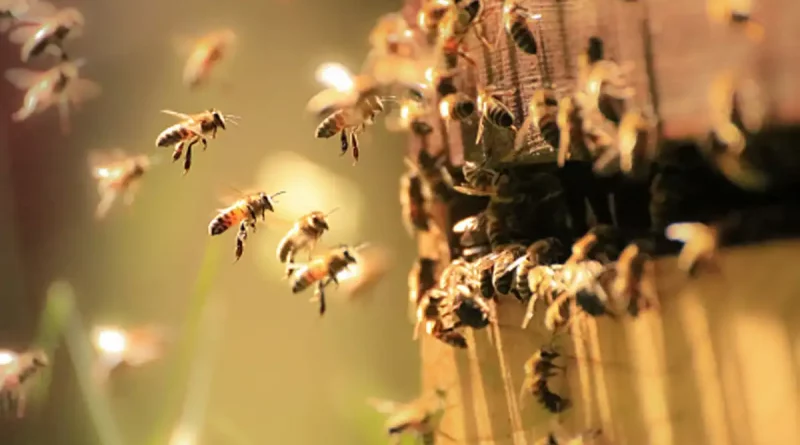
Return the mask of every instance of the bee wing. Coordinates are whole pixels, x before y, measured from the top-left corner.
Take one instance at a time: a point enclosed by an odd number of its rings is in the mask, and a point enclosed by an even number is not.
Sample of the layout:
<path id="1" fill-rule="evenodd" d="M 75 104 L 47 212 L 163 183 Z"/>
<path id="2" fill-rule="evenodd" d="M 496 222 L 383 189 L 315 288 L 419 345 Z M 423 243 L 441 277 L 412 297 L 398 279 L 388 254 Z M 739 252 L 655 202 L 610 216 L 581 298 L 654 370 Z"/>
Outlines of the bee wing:
<path id="1" fill-rule="evenodd" d="M 384 399 L 372 398 L 367 398 L 367 404 L 373 407 L 377 411 L 383 414 L 392 414 L 402 409 L 405 406 L 402 404 L 397 402 Z"/>
<path id="2" fill-rule="evenodd" d="M 353 106 L 358 99 L 358 93 L 351 91 L 341 91 L 333 88 L 329 88 L 322 91 L 313 96 L 308 102 L 306 107 L 307 111 L 321 117 L 330 113 L 336 110 Z"/>
<path id="3" fill-rule="evenodd" d="M 38 81 L 43 73 L 38 71 L 35 71 L 23 68 L 13 68 L 5 71 L 5 77 L 12 85 L 21 90 L 26 90 L 34 86 Z"/>
<path id="4" fill-rule="evenodd" d="M 193 120 L 192 116 L 187 114 L 181 113 L 171 110 L 165 109 L 161 109 L 160 112 L 177 118 L 181 120 Z"/>
<path id="5" fill-rule="evenodd" d="M 115 190 L 101 185 L 99 188 L 100 200 L 96 208 L 95 213 L 95 217 L 98 221 L 104 219 L 108 212 L 111 208 L 117 197 L 117 191 Z"/>
<path id="6" fill-rule="evenodd" d="M 40 26 L 36 24 L 31 25 L 26 25 L 20 26 L 10 32 L 8 37 L 10 42 L 17 45 L 21 45 L 25 43 L 37 33 L 40 28 Z"/>
<path id="7" fill-rule="evenodd" d="M 93 173 L 96 173 L 98 169 L 111 167 L 127 160 L 128 156 L 124 150 L 120 148 L 111 148 L 113 149 L 101 150 L 90 150 L 87 157 L 88 164 Z"/>
<path id="8" fill-rule="evenodd" d="M 66 93 L 71 103 L 78 104 L 97 98 L 102 92 L 101 86 L 96 82 L 86 79 L 77 78 L 71 81 Z"/>

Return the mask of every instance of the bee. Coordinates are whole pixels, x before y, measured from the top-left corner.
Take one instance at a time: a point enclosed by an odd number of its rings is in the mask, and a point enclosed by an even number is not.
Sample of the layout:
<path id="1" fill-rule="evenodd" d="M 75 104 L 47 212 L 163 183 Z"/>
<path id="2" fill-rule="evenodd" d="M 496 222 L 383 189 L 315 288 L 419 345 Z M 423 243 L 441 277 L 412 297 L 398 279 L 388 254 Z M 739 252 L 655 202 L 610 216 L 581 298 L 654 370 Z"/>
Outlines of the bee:
<path id="1" fill-rule="evenodd" d="M 439 25 L 442 20 L 454 5 L 452 0 L 423 0 L 417 16 L 417 26 L 424 32 L 429 43 L 433 44 L 439 32 Z"/>
<path id="2" fill-rule="evenodd" d="M 127 206 L 132 204 L 141 179 L 151 166 L 152 162 L 149 156 L 128 156 L 122 151 L 117 149 L 109 152 L 92 152 L 89 157 L 89 162 L 93 177 L 98 181 L 97 187 L 100 198 L 95 214 L 96 219 L 103 219 L 120 193 L 124 195 L 124 201 Z"/>
<path id="3" fill-rule="evenodd" d="M 571 401 L 551 391 L 548 386 L 548 379 L 557 375 L 557 372 L 565 372 L 565 368 L 554 363 L 561 355 L 554 350 L 547 347 L 543 347 L 532 355 L 524 364 L 525 378 L 520 394 L 520 401 L 524 400 L 525 394 L 530 393 L 535 397 L 538 403 L 550 413 L 555 414 L 562 412 L 572 406 Z"/>
<path id="4" fill-rule="evenodd" d="M 587 110 L 583 105 L 584 101 L 578 96 L 569 96 L 560 99 L 557 117 L 557 126 L 560 131 L 557 160 L 559 166 L 563 167 L 567 161 L 574 157 L 578 159 L 589 159 L 593 158 L 593 153 L 609 149 L 613 144 L 613 137 L 605 129 L 586 118 L 585 114 Z"/>
<path id="5" fill-rule="evenodd" d="M 226 130 L 226 123 L 229 122 L 237 126 L 239 117 L 234 115 L 226 115 L 213 108 L 203 112 L 191 115 L 176 112 L 169 110 L 161 110 L 161 112 L 175 117 L 182 121 L 167 128 L 158 135 L 155 142 L 156 147 L 164 147 L 175 146 L 172 156 L 173 162 L 181 158 L 185 149 L 184 174 L 188 173 L 192 162 L 192 148 L 196 143 L 202 142 L 204 151 L 208 146 L 207 137 L 214 139 L 219 129 Z"/>
<path id="6" fill-rule="evenodd" d="M 587 54 L 580 54 L 578 63 L 581 79 L 585 79 L 584 91 L 587 97 L 586 105 L 592 110 L 597 110 L 608 120 L 618 126 L 627 107 L 627 101 L 635 95 L 635 90 L 627 84 L 626 75 L 634 68 L 630 64 L 623 66 L 609 60 L 601 60 L 591 63 Z"/>
<path id="7" fill-rule="evenodd" d="M 408 275 L 409 297 L 410 307 L 417 308 L 423 295 L 436 286 L 437 282 L 435 276 L 436 268 L 438 263 L 435 259 L 420 257 L 415 262 Z"/>
<path id="8" fill-rule="evenodd" d="M 572 266 L 593 257 L 605 262 L 610 262 L 610 256 L 614 257 L 614 250 L 619 240 L 619 233 L 614 227 L 605 225 L 599 225 L 589 230 L 584 236 L 574 243 L 571 250 L 571 254 L 565 264 L 567 266 Z"/>
<path id="9" fill-rule="evenodd" d="M 560 275 L 561 265 L 554 265 L 549 266 L 541 265 L 534 267 L 528 271 L 528 274 L 524 281 L 527 283 L 530 295 L 524 317 L 521 325 L 522 329 L 526 329 L 535 314 L 536 305 L 539 300 L 544 301 L 550 308 L 554 301 L 566 291 L 565 287 L 560 281 Z M 545 316 L 545 323 L 549 330 L 553 330 L 557 320 L 552 317 L 557 317 L 561 316 L 561 309 L 568 309 L 566 308 L 553 309 L 555 310 L 549 316 L 551 320 L 549 325 L 547 321 L 549 317 Z M 569 316 L 568 312 L 565 316 Z"/>
<path id="10" fill-rule="evenodd" d="M 598 429 L 591 429 L 578 434 L 565 434 L 562 438 L 551 432 L 545 437 L 536 442 L 536 445 L 586 445 L 598 437 L 602 436 L 602 430 Z"/>
<path id="11" fill-rule="evenodd" d="M 479 89 L 477 100 L 477 109 L 481 116 L 480 118 L 476 140 L 476 144 L 480 143 L 483 137 L 485 126 L 484 120 L 497 127 L 509 129 L 515 132 L 518 131 L 514 125 L 515 117 L 511 110 L 500 101 L 499 97 L 512 95 L 514 91 L 501 91 L 491 87 Z"/>
<path id="12" fill-rule="evenodd" d="M 31 0 L 0 0 L 0 33 L 6 33 L 16 22 L 25 21 L 33 17 L 35 21 L 38 18 L 52 16 L 56 11 L 55 7 L 51 4 L 43 1 Z"/>
<path id="13" fill-rule="evenodd" d="M 528 20 L 541 20 L 541 14 L 533 14 L 526 8 L 520 5 L 518 0 L 504 0 L 502 13 L 503 23 L 503 28 L 519 49 L 527 54 L 536 55 L 538 51 L 537 41 L 532 31 L 530 30 Z"/>
<path id="14" fill-rule="evenodd" d="M 64 61 L 46 71 L 35 71 L 22 68 L 15 68 L 7 70 L 5 74 L 6 79 L 18 89 L 26 91 L 21 108 L 12 114 L 12 121 L 20 122 L 45 111 L 54 105 L 58 105 L 62 133 L 70 132 L 69 115 L 70 106 L 77 106 L 86 101 L 97 97 L 102 92 L 98 83 L 79 77 L 79 69 L 86 64 L 85 58 L 73 61 Z"/>
<path id="15" fill-rule="evenodd" d="M 394 55 L 404 57 L 414 57 L 419 50 L 414 38 L 414 34 L 406 20 L 400 13 L 389 13 L 380 17 L 370 33 L 368 39 L 372 50 L 382 55 Z"/>
<path id="16" fill-rule="evenodd" d="M 455 76 L 461 72 L 461 69 L 457 68 L 446 70 L 440 70 L 430 67 L 425 70 L 424 76 L 428 87 L 435 91 L 437 95 L 441 98 L 445 97 L 449 95 L 458 93 L 458 89 L 454 82 Z"/>
<path id="17" fill-rule="evenodd" d="M 497 294 L 504 296 L 510 294 L 513 288 L 514 270 L 510 266 L 519 258 L 524 256 L 526 252 L 525 246 L 518 244 L 511 244 L 500 249 L 494 263 L 495 263 L 492 275 L 492 284 Z"/>
<path id="18" fill-rule="evenodd" d="M 248 235 L 248 228 L 252 229 L 255 233 L 257 219 L 259 215 L 265 220 L 267 211 L 274 212 L 275 197 L 285 193 L 285 191 L 280 191 L 270 195 L 264 192 L 253 193 L 238 200 L 228 207 L 220 210 L 218 214 L 210 223 L 208 229 L 211 236 L 219 235 L 223 233 L 233 226 L 239 224 L 239 229 L 236 240 L 235 258 L 237 262 L 243 253 L 244 249 L 244 245 Z"/>
<path id="19" fill-rule="evenodd" d="M 32 58 L 40 56 L 46 52 L 66 60 L 67 56 L 63 48 L 65 40 L 77 37 L 80 33 L 85 23 L 82 13 L 74 8 L 65 8 L 54 13 L 51 17 L 43 18 L 26 17 L 26 24 L 18 27 L 9 34 L 9 39 L 12 43 L 21 45 L 20 53 L 22 62 L 26 63 Z"/>
<path id="20" fill-rule="evenodd" d="M 436 433 L 443 434 L 439 429 L 446 407 L 446 392 L 442 389 L 437 389 L 435 393 L 436 399 L 435 404 L 425 403 L 421 398 L 410 403 L 402 404 L 391 401 L 368 398 L 368 403 L 379 412 L 388 416 L 385 424 L 385 428 L 393 443 L 400 443 L 402 433 L 410 433 L 422 439 L 423 445 L 434 445 Z"/>
<path id="21" fill-rule="evenodd" d="M 393 131 L 406 131 L 410 130 L 414 135 L 421 137 L 427 136 L 433 132 L 433 127 L 426 120 L 429 113 L 424 104 L 412 99 L 405 99 L 400 103 L 399 115 L 392 119 L 387 115 L 385 122 L 388 130 Z"/>
<path id="22" fill-rule="evenodd" d="M 357 264 L 357 260 L 350 248 L 346 246 L 343 246 L 330 251 L 323 256 L 313 258 L 308 263 L 299 265 L 290 265 L 292 272 L 292 292 L 295 294 L 300 293 L 316 283 L 316 290 L 312 301 L 317 300 L 319 304 L 319 312 L 320 316 L 324 315 L 326 308 L 326 303 L 324 289 L 331 281 L 338 286 L 339 282 L 339 274 L 345 271 L 352 265 Z"/>
<path id="23" fill-rule="evenodd" d="M 515 138 L 515 149 L 520 149 L 524 144 L 532 126 L 536 128 L 541 134 L 543 139 L 554 149 L 559 149 L 561 131 L 558 124 L 559 102 L 555 94 L 555 91 L 550 88 L 542 88 L 535 91 L 529 103 L 527 116 Z"/>
<path id="24" fill-rule="evenodd" d="M 472 260 L 488 254 L 491 247 L 490 241 L 487 232 L 488 218 L 485 211 L 480 214 L 466 218 L 456 223 L 453 227 L 453 233 L 460 234 L 459 244 L 462 250 L 461 254 L 465 259 Z M 491 290 L 491 268 L 494 263 L 490 262 L 486 268 L 489 277 L 488 282 Z M 480 262 L 477 264 L 482 278 L 484 273 L 479 265 L 485 264 Z"/>
<path id="25" fill-rule="evenodd" d="M 532 296 L 534 287 L 532 287 L 529 281 L 529 275 L 532 269 L 538 266 L 549 266 L 554 263 L 557 262 L 565 256 L 566 250 L 561 242 L 556 238 L 550 237 L 532 243 L 526 250 L 525 255 L 521 256 L 508 266 L 506 272 L 514 272 L 515 293 L 524 301 L 528 301 Z"/>
<path id="26" fill-rule="evenodd" d="M 755 42 L 762 42 L 765 32 L 764 26 L 752 19 L 751 15 L 752 11 L 752 0 L 707 0 L 707 11 L 709 20 L 713 23 L 728 25 L 741 29 L 748 38 Z"/>
<path id="27" fill-rule="evenodd" d="M 149 325 L 126 329 L 115 326 L 99 326 L 92 329 L 91 337 L 94 348 L 98 355 L 96 375 L 101 381 L 105 381 L 112 373 L 127 367 L 134 368 L 146 365 L 162 357 L 166 349 L 170 335 L 167 330 L 159 326 Z"/>
<path id="28" fill-rule="evenodd" d="M 351 108 L 337 110 L 322 121 L 317 128 L 315 134 L 315 138 L 330 138 L 340 133 L 341 145 L 341 155 L 346 154 L 350 146 L 352 146 L 352 155 L 355 163 L 359 158 L 359 147 L 358 134 L 364 131 L 366 127 L 373 124 L 375 116 L 384 110 L 383 103 L 379 97 L 372 97 Z"/>
<path id="29" fill-rule="evenodd" d="M 416 231 L 428 231 L 430 227 L 429 224 L 429 215 L 427 207 L 430 197 L 430 191 L 425 187 L 424 180 L 415 170 L 410 170 L 401 177 L 400 192 L 400 199 L 402 212 L 403 222 L 409 235 L 413 236 Z"/>
<path id="30" fill-rule="evenodd" d="M 619 167 L 625 174 L 630 174 L 639 169 L 647 158 L 654 152 L 652 148 L 655 141 L 655 136 L 652 132 L 653 127 L 639 110 L 629 110 L 624 115 L 619 125 L 616 149 L 607 151 L 595 163 L 595 171 L 605 171 L 613 158 L 619 157 Z"/>
<path id="31" fill-rule="evenodd" d="M 183 77 L 183 82 L 188 88 L 193 89 L 205 83 L 210 76 L 212 71 L 225 57 L 236 40 L 236 36 L 234 32 L 226 29 L 210 33 L 196 42 L 184 66 Z"/>
<path id="32" fill-rule="evenodd" d="M 277 247 L 276 254 L 281 263 L 285 263 L 292 264 L 296 254 L 303 250 L 308 251 L 310 260 L 313 251 L 317 243 L 329 228 L 327 218 L 338 209 L 334 209 L 326 214 L 320 211 L 315 211 L 300 217 L 286 235 L 282 238 Z"/>
<path id="33" fill-rule="evenodd" d="M 628 302 L 628 311 L 633 317 L 642 311 L 652 308 L 658 309 L 659 302 L 655 280 L 655 265 L 653 259 L 643 251 L 638 245 L 634 243 L 625 248 L 621 254 L 616 264 L 616 274 L 613 284 L 613 293 Z"/>
<path id="34" fill-rule="evenodd" d="M 22 418 L 25 412 L 26 402 L 26 397 L 24 385 L 43 368 L 49 366 L 49 360 L 46 354 L 40 350 L 19 354 L 9 351 L 0 351 L 0 387 L 0 408 L 5 412 L 11 411 L 15 412 L 17 418 Z"/>
<path id="35" fill-rule="evenodd" d="M 425 324 L 426 333 L 435 337 L 439 338 L 434 332 L 436 326 L 439 325 L 438 332 L 444 331 L 440 328 L 443 324 L 442 316 L 447 312 L 444 308 L 449 302 L 451 297 L 450 293 L 439 287 L 432 287 L 425 292 L 421 293 L 417 293 L 418 297 L 415 303 L 415 325 L 412 338 L 417 341 L 420 328 Z M 440 338 L 446 343 L 450 343 L 449 342 Z M 455 332 L 451 327 L 450 331 Z"/>
<path id="36" fill-rule="evenodd" d="M 691 276 L 695 276 L 700 265 L 715 270 L 720 270 L 717 261 L 720 235 L 717 226 L 710 226 L 696 222 L 685 222 L 668 225 L 665 231 L 665 236 L 670 240 L 684 243 L 678 258 L 678 268 Z"/>
<path id="37" fill-rule="evenodd" d="M 441 117 L 446 121 L 454 120 L 459 121 L 465 121 L 470 119 L 476 111 L 476 106 L 475 101 L 464 93 L 456 92 L 443 96 L 439 102 L 439 112 Z"/>
<path id="38" fill-rule="evenodd" d="M 438 31 L 441 42 L 453 42 L 457 45 L 463 42 L 470 31 L 474 31 L 476 37 L 485 47 L 491 50 L 492 46 L 486 38 L 483 32 L 482 24 L 483 0 L 465 0 L 463 5 L 457 2 L 444 14 L 438 24 Z"/>

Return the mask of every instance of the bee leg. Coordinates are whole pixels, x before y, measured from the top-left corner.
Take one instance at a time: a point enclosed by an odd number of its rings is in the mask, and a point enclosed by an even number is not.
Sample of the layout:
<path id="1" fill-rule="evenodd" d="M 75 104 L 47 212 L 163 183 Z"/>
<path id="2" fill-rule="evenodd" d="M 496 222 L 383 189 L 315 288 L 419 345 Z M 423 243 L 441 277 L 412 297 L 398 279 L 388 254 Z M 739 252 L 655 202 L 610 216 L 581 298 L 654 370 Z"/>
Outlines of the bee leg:
<path id="1" fill-rule="evenodd" d="M 326 310 L 326 302 L 325 298 L 324 285 L 322 281 L 320 281 L 317 286 L 317 290 L 319 303 L 319 312 L 320 316 L 323 316 Z"/>
<path id="2" fill-rule="evenodd" d="M 337 288 L 339 287 L 339 283 L 338 279 L 334 273 L 332 273 L 328 276 L 330 276 L 330 281 L 332 281 L 337 287 Z"/>
<path id="3" fill-rule="evenodd" d="M 483 138 L 484 133 L 485 129 L 485 125 L 483 116 L 482 115 L 479 119 L 477 135 L 475 143 L 479 144 Z"/>
<path id="4" fill-rule="evenodd" d="M 243 253 L 244 248 L 244 244 L 247 238 L 247 222 L 242 220 L 237 236 L 236 240 L 235 261 L 238 261 L 241 257 Z"/>
<path id="5" fill-rule="evenodd" d="M 192 147 L 193 143 L 190 143 L 187 147 L 186 149 L 184 163 L 184 175 L 187 174 L 190 169 L 191 165 L 192 157 Z"/>
<path id="6" fill-rule="evenodd" d="M 348 133 L 346 129 L 341 130 L 341 149 L 340 156 L 342 156 L 347 153 L 349 146 L 349 140 Z"/>
<path id="7" fill-rule="evenodd" d="M 206 138 L 202 138 L 200 139 L 203 145 L 203 150 L 205 151 L 207 148 L 208 143 Z"/>
<path id="8" fill-rule="evenodd" d="M 181 141 L 175 147 L 173 152 L 172 157 L 173 162 L 178 161 L 176 160 L 180 159 L 183 153 L 184 143 L 185 142 Z"/>
<path id="9" fill-rule="evenodd" d="M 354 131 L 355 132 L 351 132 L 351 139 L 353 150 L 352 154 L 354 159 L 354 165 L 359 159 L 359 151 L 358 138 L 356 132 Z"/>

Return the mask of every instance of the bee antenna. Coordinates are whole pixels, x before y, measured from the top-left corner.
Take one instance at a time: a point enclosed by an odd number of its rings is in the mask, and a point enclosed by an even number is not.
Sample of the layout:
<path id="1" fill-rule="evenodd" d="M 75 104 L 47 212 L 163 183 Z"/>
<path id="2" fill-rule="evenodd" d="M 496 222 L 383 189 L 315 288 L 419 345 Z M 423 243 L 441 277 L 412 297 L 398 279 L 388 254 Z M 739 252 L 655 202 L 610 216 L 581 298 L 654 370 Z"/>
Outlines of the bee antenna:
<path id="1" fill-rule="evenodd" d="M 325 214 L 326 217 L 329 216 L 341 208 L 338 207 L 336 207 L 334 208 Z"/>
<path id="2" fill-rule="evenodd" d="M 278 196 L 286 193 L 286 191 L 279 191 L 269 196 L 270 199 L 273 199 Z"/>

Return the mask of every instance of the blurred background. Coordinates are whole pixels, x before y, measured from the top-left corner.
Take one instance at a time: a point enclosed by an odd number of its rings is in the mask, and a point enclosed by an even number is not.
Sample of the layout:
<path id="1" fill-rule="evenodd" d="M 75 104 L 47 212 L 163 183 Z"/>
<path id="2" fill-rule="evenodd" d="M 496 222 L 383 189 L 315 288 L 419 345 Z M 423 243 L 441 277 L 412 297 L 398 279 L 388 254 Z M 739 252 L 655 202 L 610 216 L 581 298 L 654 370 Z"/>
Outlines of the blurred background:
<path id="1" fill-rule="evenodd" d="M 9 116 L 20 106 L 23 94 L 3 80 L 0 88 L 0 347 L 22 350 L 34 344 L 48 288 L 57 279 L 71 284 L 84 325 L 160 323 L 180 333 L 193 310 L 192 294 L 207 247 L 215 270 L 209 294 L 224 306 L 225 321 L 214 363 L 207 412 L 198 444 L 281 443 L 368 443 L 382 437 L 383 418 L 364 403 L 368 395 L 406 400 L 418 395 L 418 354 L 407 318 L 406 277 L 416 249 L 402 228 L 397 193 L 405 142 L 400 134 L 387 134 L 379 124 L 362 141 L 362 160 L 356 168 L 349 157 L 339 157 L 339 140 L 315 140 L 312 135 L 317 122 L 303 111 L 306 101 L 322 87 L 313 78 L 318 64 L 336 60 L 357 71 L 367 48 L 366 35 L 380 14 L 400 8 L 401 1 L 310 0 L 230 1 L 195 0 L 118 2 L 58 0 L 57 7 L 76 6 L 87 19 L 83 36 L 68 43 L 71 55 L 89 60 L 81 74 L 102 84 L 103 95 L 72 115 L 72 134 L 61 136 L 55 109 L 13 126 Z M 327 211 L 338 206 L 323 244 L 374 242 L 392 248 L 394 268 L 363 304 L 346 304 L 333 296 L 327 315 L 321 320 L 306 294 L 292 296 L 274 252 L 278 241 L 291 225 L 286 220 L 312 210 Z M 90 150 L 120 147 L 135 155 L 170 151 L 153 147 L 155 136 L 176 121 L 158 111 L 164 108 L 193 114 L 211 107 L 242 116 L 241 125 L 220 133 L 205 152 L 196 149 L 192 171 L 183 178 L 181 163 L 160 165 L 146 176 L 133 207 L 115 206 L 103 222 L 92 219 L 98 196 L 86 161 Z M 110 413 L 126 443 L 167 443 L 165 435 L 178 418 L 186 384 L 186 356 L 172 349 L 165 359 L 110 381 Z M 25 419 L 0 421 L 0 444 L 85 444 L 99 443 L 64 343 L 55 352 L 52 379 L 45 379 L 46 397 L 35 397 Z M 206 227 L 232 188 L 288 192 L 248 242 L 242 261 L 233 265 L 234 232 L 210 239 Z M 176 43 L 227 26 L 239 35 L 236 53 L 220 82 L 193 93 L 184 88 L 180 79 L 185 58 Z M 20 66 L 19 49 L 3 39 L 0 49 L 3 70 Z M 28 64 L 33 69 L 48 69 L 48 60 Z"/>

